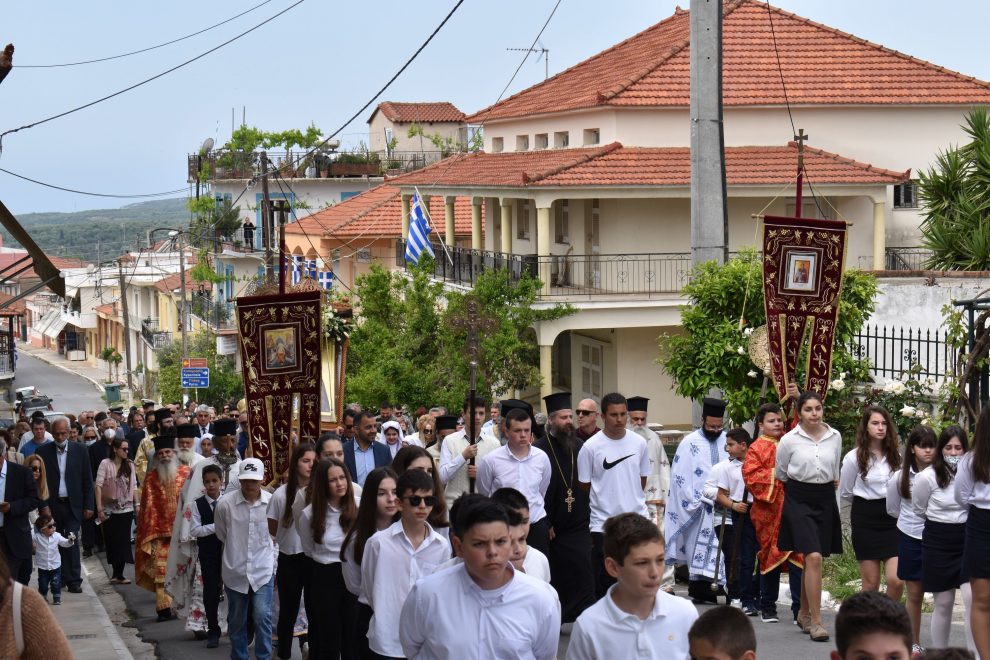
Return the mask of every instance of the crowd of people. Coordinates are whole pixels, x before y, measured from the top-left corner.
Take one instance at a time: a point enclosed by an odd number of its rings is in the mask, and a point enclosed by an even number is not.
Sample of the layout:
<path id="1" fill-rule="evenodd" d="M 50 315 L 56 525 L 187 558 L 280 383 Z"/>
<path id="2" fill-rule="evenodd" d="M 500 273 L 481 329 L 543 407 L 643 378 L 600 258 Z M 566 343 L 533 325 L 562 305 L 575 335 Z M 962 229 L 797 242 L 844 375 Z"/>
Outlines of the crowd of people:
<path id="1" fill-rule="evenodd" d="M 411 415 L 383 403 L 376 414 L 348 406 L 335 429 L 313 443 L 295 442 L 286 475 L 271 485 L 247 435 L 247 414 L 197 404 L 110 410 L 19 421 L 13 432 L 0 432 L 0 581 L 0 623 L 16 610 L 52 627 L 41 640 L 47 657 L 61 657 L 56 624 L 45 604 L 82 591 L 80 557 L 103 551 L 114 585 L 128 585 L 124 566 L 133 564 L 136 585 L 154 593 L 158 622 L 183 617 L 186 631 L 215 649 L 226 631 L 234 658 L 289 658 L 296 642 L 310 658 L 556 658 L 561 630 L 570 630 L 566 658 L 756 658 L 757 625 L 777 623 L 781 578 L 787 573 L 793 622 L 814 642 L 830 640 L 821 612 L 823 558 L 852 550 L 860 567 L 862 593 L 845 601 L 836 620 L 836 658 L 946 657 L 956 589 L 964 599 L 970 657 L 990 658 L 990 565 L 978 556 L 990 543 L 990 406 L 979 417 L 972 449 L 962 428 L 916 428 L 902 444 L 887 410 L 867 406 L 852 449 L 843 457 L 841 435 L 826 423 L 822 398 L 808 391 L 793 400 L 792 429 L 780 405 L 766 403 L 755 416 L 755 439 L 742 427 L 725 429 L 725 402 L 704 399 L 700 427 L 681 438 L 672 461 L 647 421 L 648 399 L 614 394 L 573 403 L 570 393 L 548 395 L 539 414 L 527 402 L 468 400 L 457 415 L 438 407 Z M 0 627 L 0 654 L 28 645 L 21 657 L 32 657 L 34 640 Z M 923 594 L 934 593 L 930 650 L 919 646 Z M 849 501 L 852 548 L 844 548 L 838 501 Z M 675 579 L 688 581 L 687 599 L 673 595 Z M 721 596 L 727 605 L 698 612 L 695 604 L 717 604 Z M 37 590 L 23 590 L 35 569 Z"/>

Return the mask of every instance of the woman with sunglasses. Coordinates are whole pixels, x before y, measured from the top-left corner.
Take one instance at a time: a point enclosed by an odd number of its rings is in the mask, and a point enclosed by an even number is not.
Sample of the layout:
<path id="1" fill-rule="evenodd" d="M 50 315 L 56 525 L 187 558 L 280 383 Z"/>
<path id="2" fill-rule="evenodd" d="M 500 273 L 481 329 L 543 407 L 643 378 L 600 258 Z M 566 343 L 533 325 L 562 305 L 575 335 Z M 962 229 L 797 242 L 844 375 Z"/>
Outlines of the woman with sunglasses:
<path id="1" fill-rule="evenodd" d="M 356 600 L 347 589 L 343 577 L 340 552 L 345 536 L 357 518 L 358 507 L 353 494 L 352 481 L 343 462 L 335 459 L 323 459 L 313 468 L 307 493 L 309 504 L 302 509 L 295 523 L 304 554 L 311 560 L 307 593 L 311 593 L 308 599 L 307 612 L 309 620 L 309 655 L 313 658 L 354 658 L 353 639 L 346 628 L 355 622 Z"/>
<path id="2" fill-rule="evenodd" d="M 922 580 L 924 592 L 933 593 L 934 605 L 931 621 L 932 648 L 948 648 L 956 590 L 961 587 L 967 622 L 972 608 L 971 591 L 963 569 L 967 508 L 956 501 L 956 474 L 958 465 L 968 449 L 968 436 L 960 426 L 948 426 L 941 432 L 932 465 L 918 473 L 912 489 L 912 502 L 915 513 L 925 520 L 922 538 Z M 975 649 L 970 625 L 966 625 L 967 646 L 971 650 Z"/>
<path id="3" fill-rule="evenodd" d="M 43 459 L 35 454 L 31 454 L 25 461 L 25 466 L 30 469 L 35 480 L 38 492 L 38 495 L 42 502 L 41 506 L 35 510 L 28 513 L 29 521 L 32 526 L 40 515 L 50 515 L 49 500 L 49 494 L 44 463 Z"/>
<path id="4" fill-rule="evenodd" d="M 410 443 L 427 449 L 434 457 L 435 462 L 439 461 L 439 452 L 440 448 L 436 431 L 435 417 L 430 414 L 425 414 L 419 417 L 416 424 L 418 432 L 409 438 Z"/>
<path id="5" fill-rule="evenodd" d="M 119 585 L 130 584 L 123 574 L 124 564 L 134 563 L 130 539 L 131 528 L 135 512 L 139 507 L 139 495 L 137 489 L 136 472 L 133 464 L 128 457 L 128 440 L 114 439 L 111 443 L 112 457 L 106 458 L 100 463 L 94 483 L 97 521 L 103 524 L 106 543 L 107 562 L 112 568 L 111 583 Z"/>

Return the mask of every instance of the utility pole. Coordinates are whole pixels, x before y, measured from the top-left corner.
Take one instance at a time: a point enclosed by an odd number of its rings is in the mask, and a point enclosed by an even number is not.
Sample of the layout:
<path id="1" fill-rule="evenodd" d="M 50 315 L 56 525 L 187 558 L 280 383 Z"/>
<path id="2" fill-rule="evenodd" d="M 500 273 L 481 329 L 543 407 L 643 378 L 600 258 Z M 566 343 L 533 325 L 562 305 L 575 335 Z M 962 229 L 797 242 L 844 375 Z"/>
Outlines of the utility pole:
<path id="1" fill-rule="evenodd" d="M 728 221 L 726 199 L 722 89 L 722 0 L 690 0 L 690 75 L 691 163 L 691 215 L 692 261 L 695 266 L 710 261 L 725 263 L 728 255 Z"/>
<path id="2" fill-rule="evenodd" d="M 180 285 L 180 296 L 179 319 L 181 342 L 182 358 L 188 357 L 187 348 L 187 316 L 186 293 L 186 276 L 185 271 L 184 248 L 181 238 L 181 232 L 176 232 L 176 240 L 179 251 Z"/>
<path id="3" fill-rule="evenodd" d="M 263 248 L 265 251 L 266 283 L 271 283 L 274 270 L 273 265 L 272 230 L 271 203 L 269 190 L 268 173 L 268 166 L 267 151 L 261 151 L 262 186 L 263 197 L 262 204 L 262 236 Z"/>
<path id="4" fill-rule="evenodd" d="M 121 308 L 124 324 L 125 334 L 124 332 L 125 363 L 129 396 L 133 396 L 132 369 L 130 347 L 130 327 L 127 300 L 127 292 L 122 260 L 118 258 L 117 262 L 120 287 L 120 294 Z"/>

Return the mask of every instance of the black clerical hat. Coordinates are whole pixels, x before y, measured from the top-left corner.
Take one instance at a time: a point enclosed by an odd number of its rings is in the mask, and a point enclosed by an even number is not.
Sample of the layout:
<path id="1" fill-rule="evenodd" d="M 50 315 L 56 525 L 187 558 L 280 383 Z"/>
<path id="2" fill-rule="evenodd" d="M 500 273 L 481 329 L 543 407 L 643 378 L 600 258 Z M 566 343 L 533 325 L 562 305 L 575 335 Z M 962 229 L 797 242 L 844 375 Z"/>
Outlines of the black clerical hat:
<path id="1" fill-rule="evenodd" d="M 571 396 L 571 392 L 557 392 L 543 397 L 547 414 L 549 415 L 561 410 L 569 409 L 573 409 Z"/>
<path id="2" fill-rule="evenodd" d="M 229 419 L 218 419 L 213 422 L 214 432 L 213 430 L 214 436 L 236 435 L 238 426 L 237 420 Z"/>
<path id="3" fill-rule="evenodd" d="M 708 397 L 703 398 L 702 415 L 704 417 L 713 417 L 720 418 L 724 416 L 724 412 L 727 405 L 725 401 L 716 398 Z"/>
<path id="4" fill-rule="evenodd" d="M 454 415 L 442 415 L 437 417 L 436 418 L 436 431 L 438 432 L 448 430 L 456 430 L 458 419 L 458 417 Z"/>
<path id="5" fill-rule="evenodd" d="M 165 449 L 175 449 L 176 438 L 174 429 L 170 428 L 166 429 L 163 429 L 159 435 L 154 438 L 153 443 L 156 452 Z"/>
<path id="6" fill-rule="evenodd" d="M 179 424 L 175 429 L 175 434 L 177 438 L 194 438 L 199 436 L 199 427 L 194 424 Z"/>
<path id="7" fill-rule="evenodd" d="M 155 422 L 161 423 L 164 419 L 172 417 L 172 411 L 168 408 L 161 408 L 154 411 Z"/>
<path id="8" fill-rule="evenodd" d="M 629 412 L 638 411 L 646 412 L 648 408 L 648 404 L 649 398 L 640 396 L 627 397 L 627 408 Z"/>

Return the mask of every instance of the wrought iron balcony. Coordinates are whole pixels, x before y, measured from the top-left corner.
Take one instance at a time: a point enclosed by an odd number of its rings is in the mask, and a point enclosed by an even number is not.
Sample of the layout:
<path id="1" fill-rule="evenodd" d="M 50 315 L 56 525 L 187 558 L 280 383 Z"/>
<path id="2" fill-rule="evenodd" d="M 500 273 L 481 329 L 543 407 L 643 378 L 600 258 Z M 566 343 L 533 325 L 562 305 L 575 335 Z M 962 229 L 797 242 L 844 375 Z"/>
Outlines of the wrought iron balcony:
<path id="1" fill-rule="evenodd" d="M 934 255 L 930 249 L 918 247 L 887 247 L 885 250 L 885 269 L 897 271 L 916 271 L 925 270 L 925 262 Z"/>
<path id="2" fill-rule="evenodd" d="M 154 349 L 162 348 L 172 343 L 172 333 L 167 331 L 159 331 L 159 320 L 156 318 L 147 318 L 142 321 L 141 326 L 141 334 L 145 341 Z"/>
<path id="3" fill-rule="evenodd" d="M 269 163 L 274 167 L 280 167 L 282 176 L 286 178 L 339 178 L 344 177 L 396 175 L 416 170 L 439 161 L 452 154 L 440 151 L 387 151 L 351 153 L 345 152 L 317 153 L 305 158 L 305 151 L 295 152 L 268 152 Z M 205 155 L 188 154 L 188 183 L 196 183 L 198 172 L 202 172 L 206 180 L 249 179 L 260 173 L 260 151 L 248 152 L 219 150 Z"/>
<path id="4" fill-rule="evenodd" d="M 435 244 L 434 276 L 438 279 L 465 286 L 473 286 L 480 275 L 487 270 L 506 269 L 514 282 L 526 275 L 542 280 L 544 285 L 540 295 L 544 298 L 589 298 L 626 295 L 646 297 L 679 293 L 688 280 L 692 266 L 690 253 L 655 253 L 537 256 L 475 250 L 455 247 L 448 249 L 450 260 L 439 245 Z M 396 263 L 404 266 L 405 241 L 398 240 L 396 250 Z"/>

